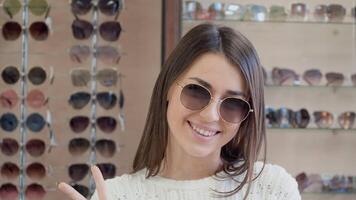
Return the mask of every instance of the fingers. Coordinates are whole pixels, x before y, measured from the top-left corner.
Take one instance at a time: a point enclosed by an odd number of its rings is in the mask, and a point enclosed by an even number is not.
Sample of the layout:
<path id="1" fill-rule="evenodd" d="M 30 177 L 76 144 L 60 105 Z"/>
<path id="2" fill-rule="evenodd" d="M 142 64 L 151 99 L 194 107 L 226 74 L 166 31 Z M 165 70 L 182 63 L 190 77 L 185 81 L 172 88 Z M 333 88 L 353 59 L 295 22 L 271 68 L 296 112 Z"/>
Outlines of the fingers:
<path id="1" fill-rule="evenodd" d="M 91 170 L 93 177 L 95 181 L 97 191 L 99 199 L 100 200 L 106 200 L 106 191 L 105 182 L 102 174 L 99 168 L 95 165 L 94 164 L 91 168 Z"/>
<path id="2" fill-rule="evenodd" d="M 58 186 L 59 190 L 66 194 L 66 195 L 70 197 L 70 199 L 75 200 L 86 200 L 86 198 L 84 197 L 72 187 L 69 185 L 63 182 L 61 182 Z"/>

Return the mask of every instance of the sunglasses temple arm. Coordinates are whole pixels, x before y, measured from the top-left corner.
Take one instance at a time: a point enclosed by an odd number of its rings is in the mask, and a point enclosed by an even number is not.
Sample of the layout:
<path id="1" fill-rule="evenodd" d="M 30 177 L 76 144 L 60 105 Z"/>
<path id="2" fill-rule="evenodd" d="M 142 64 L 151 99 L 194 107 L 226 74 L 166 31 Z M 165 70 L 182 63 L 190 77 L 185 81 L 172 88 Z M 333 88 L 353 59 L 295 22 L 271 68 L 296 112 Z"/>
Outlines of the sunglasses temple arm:
<path id="1" fill-rule="evenodd" d="M 121 110 L 118 115 L 118 119 L 122 133 L 123 132 L 125 131 L 125 118 L 122 110 Z"/>
<path id="2" fill-rule="evenodd" d="M 4 10 L 6 13 L 10 18 L 11 19 L 13 19 L 13 17 L 10 11 L 9 11 L 8 7 L 4 7 Z"/>
<path id="3" fill-rule="evenodd" d="M 45 17 L 46 20 L 49 16 L 51 10 L 51 6 L 49 5 L 46 12 Z"/>
<path id="4" fill-rule="evenodd" d="M 50 85 L 52 85 L 54 81 L 54 71 L 53 66 L 50 66 Z"/>
<path id="5" fill-rule="evenodd" d="M 56 141 L 55 136 L 52 125 L 52 119 L 51 114 L 49 110 L 47 110 L 47 126 L 49 129 L 50 145 L 48 151 L 48 153 L 50 153 L 53 147 L 58 145 Z"/>

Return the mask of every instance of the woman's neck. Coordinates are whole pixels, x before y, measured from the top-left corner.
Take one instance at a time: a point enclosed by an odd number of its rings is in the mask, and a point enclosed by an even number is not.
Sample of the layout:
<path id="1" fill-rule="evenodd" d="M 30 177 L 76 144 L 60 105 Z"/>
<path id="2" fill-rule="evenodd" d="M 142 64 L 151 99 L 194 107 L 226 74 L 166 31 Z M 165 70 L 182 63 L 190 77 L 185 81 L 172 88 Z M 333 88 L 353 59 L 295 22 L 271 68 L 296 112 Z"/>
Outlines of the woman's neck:
<path id="1" fill-rule="evenodd" d="M 161 170 L 159 173 L 160 176 L 167 178 L 178 180 L 191 180 L 204 178 L 213 175 L 218 171 L 220 171 L 222 163 L 220 157 L 220 151 L 206 157 L 195 157 L 188 154 L 183 150 L 181 149 L 178 150 L 174 148 L 167 148 L 165 159 L 162 161 Z"/>

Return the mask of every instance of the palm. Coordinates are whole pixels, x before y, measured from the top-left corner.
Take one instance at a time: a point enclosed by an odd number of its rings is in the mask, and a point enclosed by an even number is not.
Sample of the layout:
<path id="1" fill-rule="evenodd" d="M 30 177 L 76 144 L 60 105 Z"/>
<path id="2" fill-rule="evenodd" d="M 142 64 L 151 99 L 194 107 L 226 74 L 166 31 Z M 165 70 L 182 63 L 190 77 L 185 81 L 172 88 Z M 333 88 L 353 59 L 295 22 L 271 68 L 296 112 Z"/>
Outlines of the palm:
<path id="1" fill-rule="evenodd" d="M 104 179 L 102 174 L 97 166 L 93 166 L 92 168 L 91 166 L 91 171 L 94 178 L 98 195 L 99 199 L 100 200 L 106 200 L 106 191 Z M 66 183 L 62 182 L 58 185 L 59 190 L 66 194 L 71 200 L 85 200 L 87 199 L 83 196 L 72 187 Z"/>

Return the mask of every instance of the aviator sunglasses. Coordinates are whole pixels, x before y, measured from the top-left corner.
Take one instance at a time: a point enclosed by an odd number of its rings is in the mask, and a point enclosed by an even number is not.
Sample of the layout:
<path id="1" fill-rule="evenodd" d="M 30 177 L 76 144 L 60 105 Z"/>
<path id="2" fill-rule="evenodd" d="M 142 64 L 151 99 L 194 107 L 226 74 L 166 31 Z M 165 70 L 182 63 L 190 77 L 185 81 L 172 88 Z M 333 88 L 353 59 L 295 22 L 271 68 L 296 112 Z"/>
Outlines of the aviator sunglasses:
<path id="1" fill-rule="evenodd" d="M 93 0 L 72 0 L 71 2 L 71 6 L 72 12 L 78 15 L 84 15 L 88 13 L 93 7 L 99 9 L 101 13 L 106 15 L 109 16 L 114 16 L 118 14 L 119 14 L 123 7 L 123 3 L 122 0 L 99 0 L 95 5 Z"/>
<path id="2" fill-rule="evenodd" d="M 218 101 L 218 111 L 221 118 L 225 121 L 229 123 L 234 123 L 238 124 L 244 121 L 248 116 L 250 112 L 253 112 L 253 109 L 251 109 L 250 105 L 247 101 L 240 98 L 232 97 L 228 97 L 218 100 L 214 100 L 210 91 L 206 88 L 200 85 L 196 84 L 188 84 L 184 86 L 177 83 L 182 89 L 180 97 L 180 100 L 183 106 L 190 110 L 194 111 L 198 111 L 202 110 L 206 107 L 213 101 Z"/>

